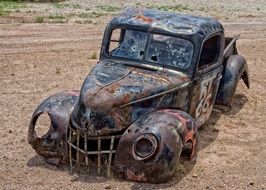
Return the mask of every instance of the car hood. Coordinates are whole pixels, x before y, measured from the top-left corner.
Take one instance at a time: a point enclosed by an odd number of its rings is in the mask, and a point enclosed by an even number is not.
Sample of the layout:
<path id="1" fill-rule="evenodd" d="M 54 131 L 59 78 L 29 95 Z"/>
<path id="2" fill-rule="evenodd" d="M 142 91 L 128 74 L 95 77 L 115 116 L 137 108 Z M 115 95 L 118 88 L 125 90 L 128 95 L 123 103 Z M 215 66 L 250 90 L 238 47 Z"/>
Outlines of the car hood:
<path id="1" fill-rule="evenodd" d="M 78 102 L 72 114 L 71 118 L 73 125 L 81 131 L 89 132 L 90 135 L 96 134 L 105 134 L 113 131 L 114 132 L 125 128 L 133 120 L 131 112 L 133 112 L 134 102 L 140 102 L 146 98 L 155 96 L 158 94 L 165 92 L 189 82 L 187 75 L 178 72 L 174 74 L 163 71 L 160 72 L 137 67 L 130 66 L 125 64 L 121 64 L 109 62 L 100 62 L 91 71 L 86 78 L 83 84 Z"/>

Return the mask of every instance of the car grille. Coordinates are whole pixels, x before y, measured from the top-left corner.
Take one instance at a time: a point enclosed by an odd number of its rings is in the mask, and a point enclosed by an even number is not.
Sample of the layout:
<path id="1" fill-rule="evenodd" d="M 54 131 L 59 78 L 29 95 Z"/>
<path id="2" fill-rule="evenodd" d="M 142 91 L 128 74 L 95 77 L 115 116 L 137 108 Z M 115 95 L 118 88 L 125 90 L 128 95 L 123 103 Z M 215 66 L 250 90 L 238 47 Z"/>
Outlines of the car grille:
<path id="1" fill-rule="evenodd" d="M 99 175 L 104 175 L 111 176 L 111 168 L 113 164 L 117 146 L 122 134 L 111 135 L 107 136 L 86 136 L 86 134 L 83 134 L 73 128 L 69 125 L 68 141 L 69 149 L 69 157 L 71 170 L 76 169 L 81 169 L 86 171 L 90 173 L 96 173 Z"/>

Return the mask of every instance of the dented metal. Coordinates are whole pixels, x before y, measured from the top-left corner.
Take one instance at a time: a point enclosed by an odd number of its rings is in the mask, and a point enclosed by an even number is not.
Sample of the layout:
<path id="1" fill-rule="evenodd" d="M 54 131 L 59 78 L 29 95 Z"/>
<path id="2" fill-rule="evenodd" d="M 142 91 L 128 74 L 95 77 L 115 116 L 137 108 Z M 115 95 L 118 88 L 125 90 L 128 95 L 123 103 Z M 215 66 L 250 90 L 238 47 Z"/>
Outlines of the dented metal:
<path id="1" fill-rule="evenodd" d="M 54 164 L 58 164 L 62 161 L 68 160 L 67 149 L 67 139 L 68 121 L 71 113 L 77 101 L 79 95 L 79 91 L 67 91 L 52 96 L 45 100 L 35 111 L 30 122 L 28 132 L 28 141 L 31 146 L 35 149 L 37 153 L 47 159 Z M 46 113 L 50 116 L 50 122 L 47 127 L 48 131 L 44 136 L 40 137 L 37 136 L 35 128 L 36 123 L 39 116 Z"/>
<path id="2" fill-rule="evenodd" d="M 71 124 L 79 130 L 85 132 L 89 135 L 103 135 L 119 131 L 126 128 L 136 119 L 142 114 L 162 108 L 166 106 L 178 107 L 182 109 L 186 109 L 187 103 L 183 95 L 184 91 L 188 88 L 189 78 L 181 79 L 181 75 L 162 72 L 156 72 L 139 68 L 133 68 L 126 65 L 106 62 L 103 61 L 97 64 L 96 66 L 86 78 L 81 91 L 81 95 L 79 99 L 79 103 L 75 108 L 71 116 Z M 144 108 L 142 103 L 146 104 Z M 178 99 L 183 100 L 183 101 L 176 100 Z"/>
<path id="3" fill-rule="evenodd" d="M 124 177 L 129 180 L 156 183 L 166 182 L 172 175 L 175 169 L 177 161 L 182 153 L 184 146 L 188 143 L 192 143 L 192 149 L 186 153 L 188 153 L 188 158 L 192 157 L 196 151 L 197 139 L 197 135 L 198 131 L 193 118 L 188 114 L 181 111 L 170 109 L 162 109 L 145 115 L 137 120 L 132 124 L 128 128 L 124 133 L 119 143 L 117 150 L 114 166 L 114 171 L 117 173 L 124 173 Z M 138 157 L 135 147 L 134 147 L 140 138 L 154 138 L 150 146 L 154 147 L 148 155 L 142 159 Z M 137 151 L 143 151 L 142 149 Z"/>
<path id="4" fill-rule="evenodd" d="M 29 127 L 28 140 L 36 152 L 47 159 L 56 159 L 57 163 L 68 160 L 72 169 L 85 169 L 88 173 L 109 176 L 113 173 L 131 181 L 158 183 L 165 182 L 170 179 L 177 163 L 181 158 L 191 159 L 196 152 L 198 128 L 204 125 L 209 118 L 214 103 L 230 107 L 238 81 L 241 77 L 249 88 L 248 68 L 244 57 L 237 55 L 236 44 L 236 38 L 225 38 L 222 25 L 216 20 L 211 18 L 183 15 L 153 10 L 126 9 L 123 13 L 110 21 L 105 30 L 99 63 L 90 71 L 84 82 L 80 91 L 73 91 L 60 93 L 45 100 L 34 113 Z M 51 119 L 51 125 L 46 135 L 38 138 L 35 131 L 35 125 L 38 118 L 42 113 L 48 113 Z M 120 32 L 117 39 L 113 39 L 114 30 Z M 113 42 L 119 45 L 113 46 Z"/>
<path id="5" fill-rule="evenodd" d="M 219 87 L 219 91 L 218 91 L 215 103 L 219 105 L 226 106 L 230 108 L 231 108 L 234 96 L 238 83 L 239 80 L 242 79 L 249 90 L 250 86 L 249 75 L 249 73 L 246 61 L 244 57 L 240 55 L 231 55 L 226 61 L 226 63 L 223 75 L 221 79 L 221 84 Z"/>

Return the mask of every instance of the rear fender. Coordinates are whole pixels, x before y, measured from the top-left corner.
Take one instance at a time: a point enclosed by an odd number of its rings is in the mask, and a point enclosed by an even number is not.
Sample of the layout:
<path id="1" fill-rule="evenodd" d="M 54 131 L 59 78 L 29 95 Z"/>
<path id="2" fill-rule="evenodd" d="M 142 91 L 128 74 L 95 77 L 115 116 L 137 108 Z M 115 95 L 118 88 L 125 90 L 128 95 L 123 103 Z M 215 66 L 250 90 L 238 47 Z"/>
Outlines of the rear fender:
<path id="1" fill-rule="evenodd" d="M 248 67 L 246 61 L 244 57 L 240 55 L 231 55 L 226 61 L 223 73 L 223 75 L 221 79 L 218 92 L 216 97 L 215 104 L 226 106 L 230 108 L 231 107 L 234 96 L 238 83 L 239 80 L 242 79 L 246 85 L 249 90 L 250 86 L 249 75 Z"/>
<path id="2" fill-rule="evenodd" d="M 174 171 L 184 148 L 187 143 L 191 144 L 190 158 L 194 155 L 197 141 L 197 129 L 193 118 L 185 112 L 166 109 L 157 111 L 147 114 L 134 122 L 125 132 L 121 138 L 118 145 L 114 165 L 114 172 L 121 175 L 128 180 L 142 182 L 160 183 L 168 181 L 171 177 Z"/>
<path id="3" fill-rule="evenodd" d="M 67 128 L 69 120 L 70 115 L 78 99 L 79 91 L 67 91 L 65 92 L 59 93 L 52 96 L 47 99 L 40 104 L 33 114 L 29 125 L 28 134 L 28 141 L 31 146 L 35 149 L 37 153 L 45 158 L 49 161 L 55 164 L 59 164 L 59 162 L 67 158 Z M 50 125 L 46 134 L 39 138 L 36 133 L 35 126 L 38 119 L 42 114 L 48 114 L 50 118 Z"/>

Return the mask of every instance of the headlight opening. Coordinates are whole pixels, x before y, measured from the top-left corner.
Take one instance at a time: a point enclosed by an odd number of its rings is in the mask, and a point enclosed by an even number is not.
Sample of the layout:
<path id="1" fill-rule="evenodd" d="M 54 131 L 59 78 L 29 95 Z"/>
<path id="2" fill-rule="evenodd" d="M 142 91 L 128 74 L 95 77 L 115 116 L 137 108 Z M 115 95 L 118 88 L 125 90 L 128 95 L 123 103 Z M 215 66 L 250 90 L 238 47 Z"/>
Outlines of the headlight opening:
<path id="1" fill-rule="evenodd" d="M 132 153 L 135 159 L 141 161 L 141 160 L 145 160 L 150 158 L 154 155 L 158 148 L 158 141 L 156 137 L 152 134 L 145 134 L 143 135 L 142 135 L 136 139 L 133 145 Z"/>

